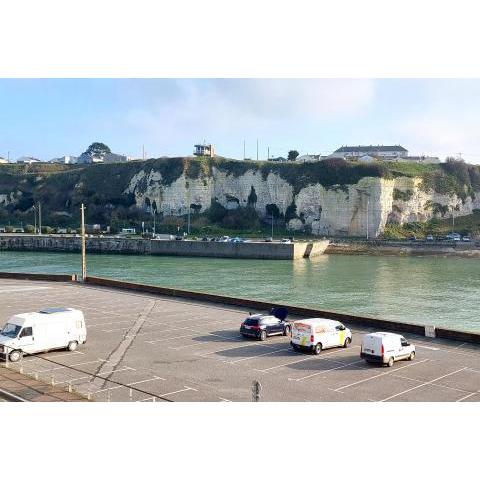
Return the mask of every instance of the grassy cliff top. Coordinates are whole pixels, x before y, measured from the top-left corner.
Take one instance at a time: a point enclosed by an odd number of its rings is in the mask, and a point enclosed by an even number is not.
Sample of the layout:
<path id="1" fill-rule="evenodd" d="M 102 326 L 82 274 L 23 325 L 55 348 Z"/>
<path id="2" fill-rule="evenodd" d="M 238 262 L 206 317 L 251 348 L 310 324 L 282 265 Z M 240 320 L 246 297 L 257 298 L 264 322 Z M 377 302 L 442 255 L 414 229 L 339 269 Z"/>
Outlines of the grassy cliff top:
<path id="1" fill-rule="evenodd" d="M 197 179 L 211 176 L 214 168 L 228 175 L 239 176 L 243 175 L 248 171 L 252 171 L 266 179 L 270 173 L 275 173 L 293 186 L 296 193 L 308 185 L 321 184 L 326 188 L 354 184 L 364 177 L 391 178 L 402 176 L 423 178 L 423 188 L 449 194 L 455 193 L 463 198 L 480 190 L 480 167 L 459 162 L 442 164 L 424 164 L 400 162 L 385 162 L 363 163 L 332 159 L 311 163 L 288 163 L 243 161 L 221 158 L 202 158 L 180 157 L 155 159 L 125 163 L 81 165 L 42 164 L 20 165 L 12 164 L 0 166 L 0 193 L 8 193 L 16 188 L 29 191 L 43 185 L 50 185 L 61 190 L 66 188 L 71 189 L 80 184 L 87 190 L 115 197 L 121 196 L 134 175 L 142 171 L 148 172 L 152 170 L 160 172 L 163 185 L 170 185 L 184 174 L 186 178 Z"/>

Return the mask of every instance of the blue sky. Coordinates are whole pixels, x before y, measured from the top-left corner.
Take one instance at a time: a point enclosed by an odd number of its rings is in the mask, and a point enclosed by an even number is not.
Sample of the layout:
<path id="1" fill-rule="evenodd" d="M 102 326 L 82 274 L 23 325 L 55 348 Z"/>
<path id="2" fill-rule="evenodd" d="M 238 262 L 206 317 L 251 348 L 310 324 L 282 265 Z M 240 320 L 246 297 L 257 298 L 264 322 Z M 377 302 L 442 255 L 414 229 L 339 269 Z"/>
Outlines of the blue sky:
<path id="1" fill-rule="evenodd" d="M 243 158 L 243 142 L 245 138 L 247 157 L 256 158 L 256 138 L 259 138 L 259 159 L 266 159 L 268 146 L 272 156 L 285 156 L 289 149 L 296 149 L 300 152 L 328 154 L 343 144 L 402 144 L 413 154 L 432 154 L 443 157 L 460 153 L 470 162 L 480 164 L 480 81 L 460 79 L 133 79 L 0 79 L 0 156 L 15 158 L 25 155 L 35 156 L 46 160 L 66 154 L 79 155 L 92 141 L 103 141 L 116 153 L 140 156 L 144 144 L 148 157 L 190 155 L 194 144 L 205 140 L 214 144 L 219 155 L 235 158 Z"/>

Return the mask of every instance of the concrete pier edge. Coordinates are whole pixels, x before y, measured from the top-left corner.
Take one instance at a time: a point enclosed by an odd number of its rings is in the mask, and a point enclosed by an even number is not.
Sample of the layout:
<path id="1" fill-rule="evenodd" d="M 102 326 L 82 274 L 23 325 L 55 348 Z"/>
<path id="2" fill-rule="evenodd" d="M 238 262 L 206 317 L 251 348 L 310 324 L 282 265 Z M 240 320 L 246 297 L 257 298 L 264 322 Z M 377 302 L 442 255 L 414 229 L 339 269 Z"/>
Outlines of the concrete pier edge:
<path id="1" fill-rule="evenodd" d="M 262 311 L 267 310 L 275 306 L 286 306 L 291 314 L 308 317 L 324 317 L 341 321 L 350 324 L 378 328 L 384 330 L 388 330 L 425 336 L 425 325 L 394 321 L 367 316 L 361 316 L 338 312 L 270 302 L 216 294 L 136 283 L 99 277 L 89 276 L 85 283 L 90 285 L 167 296 L 220 304 L 244 307 Z M 52 281 L 61 282 L 78 282 L 78 275 L 56 274 L 48 274 L 13 272 L 0 272 L 0 278 L 8 278 L 24 280 Z M 480 344 L 480 333 L 439 327 L 435 327 L 435 337 L 443 339 Z"/>

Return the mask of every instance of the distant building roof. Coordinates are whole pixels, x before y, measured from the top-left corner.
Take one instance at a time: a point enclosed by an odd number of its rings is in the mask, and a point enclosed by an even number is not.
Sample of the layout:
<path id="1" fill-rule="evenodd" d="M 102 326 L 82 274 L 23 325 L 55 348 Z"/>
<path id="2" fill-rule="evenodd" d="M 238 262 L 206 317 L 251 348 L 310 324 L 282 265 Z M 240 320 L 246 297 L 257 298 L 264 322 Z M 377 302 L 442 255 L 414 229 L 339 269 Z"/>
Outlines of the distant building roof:
<path id="1" fill-rule="evenodd" d="M 407 152 L 405 148 L 399 145 L 392 145 L 394 146 L 386 145 L 378 145 L 362 146 L 342 146 L 333 153 L 346 153 L 354 151 L 355 152 L 360 152 L 367 153 L 375 151 L 385 151 L 390 152 L 388 151 L 394 152 L 398 151 Z"/>

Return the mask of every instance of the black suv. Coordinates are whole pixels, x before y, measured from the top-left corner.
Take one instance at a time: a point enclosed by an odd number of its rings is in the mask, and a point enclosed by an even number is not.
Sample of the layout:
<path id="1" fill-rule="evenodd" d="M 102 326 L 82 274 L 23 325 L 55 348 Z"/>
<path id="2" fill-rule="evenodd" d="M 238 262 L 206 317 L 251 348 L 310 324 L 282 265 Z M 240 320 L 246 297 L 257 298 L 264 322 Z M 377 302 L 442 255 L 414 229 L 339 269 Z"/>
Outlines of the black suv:
<path id="1" fill-rule="evenodd" d="M 254 337 L 262 341 L 266 340 L 267 336 L 276 335 L 290 335 L 291 329 L 291 324 L 286 319 L 289 311 L 283 307 L 275 307 L 277 308 L 272 308 L 269 314 L 250 314 L 242 323 L 240 329 L 241 335 L 245 337 Z"/>

